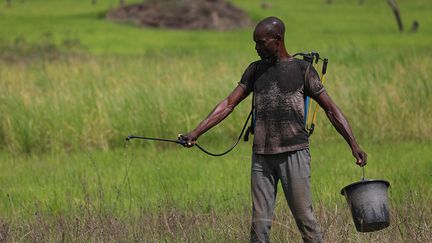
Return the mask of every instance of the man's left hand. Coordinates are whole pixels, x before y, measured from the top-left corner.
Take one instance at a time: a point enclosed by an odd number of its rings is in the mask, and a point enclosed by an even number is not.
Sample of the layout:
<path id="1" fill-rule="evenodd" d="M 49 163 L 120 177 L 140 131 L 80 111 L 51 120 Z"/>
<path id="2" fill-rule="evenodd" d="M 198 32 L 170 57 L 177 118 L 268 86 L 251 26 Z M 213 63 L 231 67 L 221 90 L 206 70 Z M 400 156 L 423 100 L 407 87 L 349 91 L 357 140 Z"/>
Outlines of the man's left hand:
<path id="1" fill-rule="evenodd" d="M 359 148 L 353 148 L 352 153 L 353 155 L 356 159 L 356 164 L 362 167 L 366 165 L 367 163 L 367 155 L 364 151 Z"/>

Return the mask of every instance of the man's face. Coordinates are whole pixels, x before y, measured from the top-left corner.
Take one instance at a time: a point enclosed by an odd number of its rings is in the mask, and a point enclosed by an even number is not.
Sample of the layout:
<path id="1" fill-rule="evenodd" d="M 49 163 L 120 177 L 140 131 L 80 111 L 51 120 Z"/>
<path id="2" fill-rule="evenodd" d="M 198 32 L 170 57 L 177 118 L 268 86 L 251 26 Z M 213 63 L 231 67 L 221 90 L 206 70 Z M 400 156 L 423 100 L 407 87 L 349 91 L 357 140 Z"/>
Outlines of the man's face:
<path id="1" fill-rule="evenodd" d="M 269 34 L 267 34 L 263 31 L 259 29 L 257 29 L 254 33 L 253 37 L 255 44 L 255 48 L 257 52 L 261 59 L 269 63 L 273 63 L 276 62 L 278 57 L 277 54 L 279 50 L 280 41 Z"/>

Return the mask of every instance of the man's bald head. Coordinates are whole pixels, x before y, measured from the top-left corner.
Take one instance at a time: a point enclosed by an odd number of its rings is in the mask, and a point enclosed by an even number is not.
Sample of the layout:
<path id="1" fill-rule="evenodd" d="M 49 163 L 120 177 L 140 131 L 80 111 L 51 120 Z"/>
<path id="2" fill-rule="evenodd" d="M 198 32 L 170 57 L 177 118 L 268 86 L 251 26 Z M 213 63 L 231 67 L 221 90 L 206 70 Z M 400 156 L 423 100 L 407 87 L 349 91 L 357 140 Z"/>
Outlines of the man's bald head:
<path id="1" fill-rule="evenodd" d="M 254 35 L 257 34 L 270 36 L 274 38 L 284 41 L 285 26 L 283 22 L 279 18 L 275 17 L 267 17 L 259 22 L 255 28 Z"/>
<path id="2" fill-rule="evenodd" d="M 269 63 L 274 63 L 280 60 L 286 59 L 290 57 L 286 50 L 284 40 L 285 27 L 283 22 L 279 18 L 273 17 L 267 17 L 258 23 L 254 31 L 253 35 L 253 39 L 255 43 L 255 48 L 257 52 L 261 59 Z"/>

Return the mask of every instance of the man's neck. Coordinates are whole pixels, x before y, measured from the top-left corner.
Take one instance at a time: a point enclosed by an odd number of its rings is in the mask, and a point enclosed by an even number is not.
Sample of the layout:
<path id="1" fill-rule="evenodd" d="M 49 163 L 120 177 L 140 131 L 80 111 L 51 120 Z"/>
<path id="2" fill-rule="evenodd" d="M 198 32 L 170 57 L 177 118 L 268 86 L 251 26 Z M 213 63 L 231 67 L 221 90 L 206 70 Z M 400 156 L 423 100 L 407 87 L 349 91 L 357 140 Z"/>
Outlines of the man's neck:
<path id="1" fill-rule="evenodd" d="M 285 61 L 291 59 L 292 57 L 287 51 L 284 47 L 278 54 L 278 60 L 281 61 Z"/>

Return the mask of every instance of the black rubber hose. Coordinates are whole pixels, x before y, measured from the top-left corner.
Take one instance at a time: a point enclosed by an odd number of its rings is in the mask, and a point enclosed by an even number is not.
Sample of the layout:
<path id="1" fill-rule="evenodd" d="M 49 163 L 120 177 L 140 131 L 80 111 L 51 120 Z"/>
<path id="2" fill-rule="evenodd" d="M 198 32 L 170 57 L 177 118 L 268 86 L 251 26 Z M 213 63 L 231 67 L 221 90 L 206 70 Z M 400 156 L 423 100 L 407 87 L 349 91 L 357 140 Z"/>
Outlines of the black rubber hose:
<path id="1" fill-rule="evenodd" d="M 252 111 L 251 111 L 248 116 L 239 136 L 235 143 L 227 150 L 225 152 L 219 153 L 213 153 L 208 151 L 202 147 L 198 144 L 195 144 L 196 148 L 197 147 L 203 152 L 209 155 L 217 157 L 218 156 L 222 156 L 228 153 L 234 149 L 238 144 L 242 137 L 247 125 L 250 118 L 252 114 Z"/>

